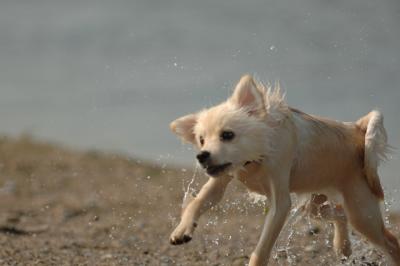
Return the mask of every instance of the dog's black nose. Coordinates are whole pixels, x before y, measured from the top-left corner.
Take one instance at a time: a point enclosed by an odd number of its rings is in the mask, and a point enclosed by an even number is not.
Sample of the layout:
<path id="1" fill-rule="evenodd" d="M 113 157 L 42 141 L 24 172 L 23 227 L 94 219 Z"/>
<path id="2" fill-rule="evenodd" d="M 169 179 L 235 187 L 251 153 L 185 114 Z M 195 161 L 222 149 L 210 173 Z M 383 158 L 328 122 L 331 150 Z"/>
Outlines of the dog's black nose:
<path id="1" fill-rule="evenodd" d="M 210 153 L 207 151 L 203 151 L 196 156 L 199 162 L 202 163 L 206 162 L 209 158 L 210 157 Z"/>

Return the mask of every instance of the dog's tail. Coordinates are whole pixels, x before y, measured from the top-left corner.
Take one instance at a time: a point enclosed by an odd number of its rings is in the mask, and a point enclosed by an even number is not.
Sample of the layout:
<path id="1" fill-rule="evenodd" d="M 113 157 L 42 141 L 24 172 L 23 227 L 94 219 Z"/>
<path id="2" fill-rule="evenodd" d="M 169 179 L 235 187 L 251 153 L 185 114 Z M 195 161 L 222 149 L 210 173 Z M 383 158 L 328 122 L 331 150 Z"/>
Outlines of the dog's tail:
<path id="1" fill-rule="evenodd" d="M 384 194 L 379 178 L 378 171 L 378 167 L 381 162 L 387 159 L 387 155 L 390 149 L 389 145 L 387 143 L 387 134 L 383 124 L 383 114 L 376 110 L 373 110 L 365 116 L 359 119 L 356 123 L 361 129 L 365 134 L 364 166 L 365 173 L 368 184 L 372 191 L 379 199 L 383 200 Z"/>

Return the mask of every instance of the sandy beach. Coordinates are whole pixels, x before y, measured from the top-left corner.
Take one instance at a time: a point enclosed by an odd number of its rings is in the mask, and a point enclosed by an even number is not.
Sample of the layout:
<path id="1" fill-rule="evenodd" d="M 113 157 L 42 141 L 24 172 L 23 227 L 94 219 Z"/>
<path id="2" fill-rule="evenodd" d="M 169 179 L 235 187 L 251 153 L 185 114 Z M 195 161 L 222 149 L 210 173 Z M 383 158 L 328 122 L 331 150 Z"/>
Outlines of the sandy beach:
<path id="1" fill-rule="evenodd" d="M 259 235 L 264 217 L 264 203 L 252 203 L 244 187 L 235 182 L 230 186 L 221 204 L 202 217 L 192 242 L 182 246 L 171 246 L 168 241 L 169 234 L 178 221 L 184 189 L 193 177 L 192 170 L 161 166 L 116 154 L 109 154 L 97 151 L 75 151 L 56 144 L 38 142 L 27 135 L 16 138 L 0 137 L 0 244 L 0 265 L 7 265 L 245 265 Z M 332 250 L 332 237 L 331 226 L 310 220 L 302 215 L 290 217 L 273 253 L 272 265 L 316 265 L 322 263 L 326 265 L 386 265 L 382 255 L 352 232 L 354 255 L 346 260 L 338 259 Z M 398 237 L 399 217 L 391 214 L 390 221 L 392 229 Z M 207 179 L 198 172 L 192 185 L 195 190 Z"/>

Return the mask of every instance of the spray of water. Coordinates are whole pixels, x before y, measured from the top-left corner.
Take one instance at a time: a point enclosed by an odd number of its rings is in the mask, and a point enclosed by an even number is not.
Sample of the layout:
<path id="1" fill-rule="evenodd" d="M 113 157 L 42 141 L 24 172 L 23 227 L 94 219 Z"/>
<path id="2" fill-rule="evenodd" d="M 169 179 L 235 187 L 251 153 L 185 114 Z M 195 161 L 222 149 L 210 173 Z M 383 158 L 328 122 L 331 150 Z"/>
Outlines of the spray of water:
<path id="1" fill-rule="evenodd" d="M 183 183 L 183 187 L 184 194 L 183 201 L 183 205 L 185 205 L 190 198 L 193 197 L 195 190 L 192 186 L 194 183 L 195 179 L 196 179 L 199 167 L 197 163 L 195 163 L 194 170 L 192 177 L 186 188 L 185 187 Z"/>

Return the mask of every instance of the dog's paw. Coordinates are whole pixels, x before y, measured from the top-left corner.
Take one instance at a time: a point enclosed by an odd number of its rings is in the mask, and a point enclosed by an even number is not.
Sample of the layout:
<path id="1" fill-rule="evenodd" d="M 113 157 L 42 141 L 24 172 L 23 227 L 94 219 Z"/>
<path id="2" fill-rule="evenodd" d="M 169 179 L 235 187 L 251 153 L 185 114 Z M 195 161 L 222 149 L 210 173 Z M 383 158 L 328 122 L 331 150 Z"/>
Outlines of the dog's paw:
<path id="1" fill-rule="evenodd" d="M 170 237 L 170 243 L 173 245 L 178 245 L 183 244 L 189 242 L 192 238 L 192 236 L 194 229 L 197 225 L 196 223 L 192 223 L 191 225 L 182 225 L 180 224 L 173 232 Z"/>
<path id="2" fill-rule="evenodd" d="M 177 237 L 171 236 L 170 241 L 171 244 L 174 245 L 178 245 L 183 244 L 189 242 L 192 238 L 191 236 L 184 234 L 183 236 L 179 237 Z"/>

